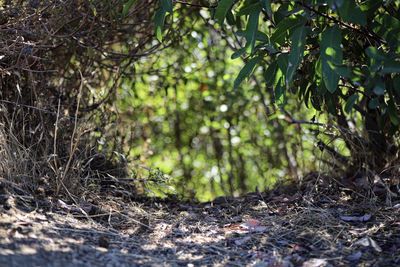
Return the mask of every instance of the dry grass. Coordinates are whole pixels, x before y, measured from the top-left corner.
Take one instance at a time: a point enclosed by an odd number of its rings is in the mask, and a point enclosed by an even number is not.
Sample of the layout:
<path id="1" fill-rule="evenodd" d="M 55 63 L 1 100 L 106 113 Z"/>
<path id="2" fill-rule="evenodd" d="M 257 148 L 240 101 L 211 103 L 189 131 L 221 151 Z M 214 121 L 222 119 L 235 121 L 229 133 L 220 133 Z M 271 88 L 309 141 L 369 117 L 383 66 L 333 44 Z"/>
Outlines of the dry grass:
<path id="1" fill-rule="evenodd" d="M 240 198 L 230 198 L 218 204 L 210 202 L 201 204 L 155 199 L 148 199 L 140 203 L 132 202 L 126 199 L 111 197 L 101 198 L 95 194 L 87 197 L 88 202 L 79 203 L 89 215 L 85 216 L 76 204 L 59 202 L 44 204 L 29 213 L 22 213 L 14 208 L 3 217 L 4 223 L 0 232 L 0 253 L 5 264 L 12 262 L 22 264 L 31 261 L 38 265 L 45 266 L 56 264 L 71 266 L 72 262 L 88 266 L 108 264 L 115 266 L 150 265 L 179 266 L 195 265 L 232 266 L 388 266 L 397 266 L 400 262 L 398 251 L 400 247 L 400 237 L 398 212 L 400 199 L 396 199 L 397 206 L 372 205 L 354 195 L 341 191 L 343 196 L 302 192 L 303 194 L 290 195 L 271 193 L 253 194 Z M 372 216 L 365 221 L 347 221 L 341 218 L 345 215 L 357 216 L 367 214 Z M 32 200 L 22 198 L 18 201 L 26 206 L 35 207 Z M 241 226 L 250 223 L 256 223 L 259 229 L 249 230 Z"/>
<path id="2" fill-rule="evenodd" d="M 99 137 L 112 138 L 115 133 L 111 128 L 113 113 L 109 107 L 122 76 L 131 71 L 131 61 L 136 60 L 155 50 L 158 46 L 151 43 L 153 36 L 151 17 L 156 4 L 155 0 L 139 1 L 132 7 L 126 17 L 121 16 L 124 1 L 83 1 L 70 0 L 66 1 L 8 1 L 0 3 L 0 57 L 0 178 L 10 185 L 14 185 L 25 191 L 34 192 L 38 197 L 67 195 L 74 200 L 88 188 L 81 187 L 90 184 L 89 179 L 99 177 L 98 172 L 86 163 L 95 161 L 102 152 L 107 162 L 115 150 L 104 147 L 100 153 L 97 142 Z"/>

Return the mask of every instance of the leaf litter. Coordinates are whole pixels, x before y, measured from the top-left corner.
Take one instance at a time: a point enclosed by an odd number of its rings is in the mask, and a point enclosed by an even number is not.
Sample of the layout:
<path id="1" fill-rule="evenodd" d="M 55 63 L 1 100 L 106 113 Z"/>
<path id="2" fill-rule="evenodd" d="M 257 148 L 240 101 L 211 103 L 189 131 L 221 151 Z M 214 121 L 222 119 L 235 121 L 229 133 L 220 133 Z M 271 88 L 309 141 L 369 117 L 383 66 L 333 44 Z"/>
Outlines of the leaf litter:
<path id="1" fill-rule="evenodd" d="M 215 203 L 180 202 L 175 200 L 143 198 L 139 199 L 127 199 L 110 196 L 90 196 L 80 205 L 63 200 L 50 200 L 38 202 L 32 198 L 14 195 L 15 205 L 7 210 L 0 202 L 0 266 L 200 266 L 301 266 L 306 267 L 359 265 L 364 266 L 400 266 L 400 220 L 394 204 L 390 209 L 382 205 L 371 205 L 369 200 L 356 198 L 356 196 L 325 192 L 303 192 L 294 196 L 274 191 L 267 193 L 255 193 Z"/>

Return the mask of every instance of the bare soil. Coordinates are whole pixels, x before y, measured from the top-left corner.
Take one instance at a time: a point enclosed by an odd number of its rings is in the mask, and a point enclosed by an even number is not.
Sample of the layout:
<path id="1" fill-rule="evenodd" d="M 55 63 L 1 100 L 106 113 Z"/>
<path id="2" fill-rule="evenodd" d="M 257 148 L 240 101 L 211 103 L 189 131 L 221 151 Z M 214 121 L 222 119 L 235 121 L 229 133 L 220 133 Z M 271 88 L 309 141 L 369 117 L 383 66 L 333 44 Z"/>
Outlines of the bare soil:
<path id="1" fill-rule="evenodd" d="M 355 200 L 344 192 L 337 192 L 329 197 L 324 193 L 293 194 L 255 193 L 239 198 L 221 198 L 209 203 L 191 203 L 174 200 L 146 199 L 135 201 L 109 196 L 96 196 L 76 204 L 53 199 L 40 199 L 15 194 L 4 196 L 0 205 L 0 266 L 275 266 L 302 266 L 306 267 L 327 266 L 400 266 L 400 206 L 398 202 L 376 205 L 365 199 Z"/>

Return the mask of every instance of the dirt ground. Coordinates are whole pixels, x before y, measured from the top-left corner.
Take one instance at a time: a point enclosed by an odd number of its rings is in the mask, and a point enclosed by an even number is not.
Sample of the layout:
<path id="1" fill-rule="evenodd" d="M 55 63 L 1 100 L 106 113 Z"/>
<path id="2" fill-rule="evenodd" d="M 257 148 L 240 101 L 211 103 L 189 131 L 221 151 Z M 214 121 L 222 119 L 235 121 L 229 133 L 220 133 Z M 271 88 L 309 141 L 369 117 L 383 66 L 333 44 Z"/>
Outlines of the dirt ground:
<path id="1" fill-rule="evenodd" d="M 146 199 L 139 201 L 131 201 L 116 197 L 96 196 L 87 201 L 76 204 L 53 199 L 36 199 L 32 197 L 15 195 L 2 196 L 0 207 L 0 266 L 271 266 L 275 267 L 298 266 L 310 267 L 325 266 L 400 266 L 400 202 L 393 202 L 388 205 L 376 205 L 365 199 L 356 201 L 344 193 L 329 197 L 324 194 L 290 194 L 254 193 L 241 198 L 221 198 L 209 203 L 189 203 L 172 200 Z"/>

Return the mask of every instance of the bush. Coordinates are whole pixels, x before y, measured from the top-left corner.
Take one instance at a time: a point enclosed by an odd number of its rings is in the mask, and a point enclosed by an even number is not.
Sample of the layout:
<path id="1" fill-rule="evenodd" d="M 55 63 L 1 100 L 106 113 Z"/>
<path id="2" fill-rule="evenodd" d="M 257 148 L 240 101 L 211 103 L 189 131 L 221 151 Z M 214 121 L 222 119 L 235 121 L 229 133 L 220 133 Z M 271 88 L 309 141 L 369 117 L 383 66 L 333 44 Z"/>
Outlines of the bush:
<path id="1" fill-rule="evenodd" d="M 113 136 L 112 123 L 115 113 L 110 109 L 120 77 L 131 71 L 129 64 L 154 50 L 158 47 L 151 44 L 153 37 L 151 17 L 154 12 L 154 1 L 123 2 L 118 0 L 110 1 L 101 0 L 91 1 L 67 0 L 69 1 L 3 1 L 0 13 L 0 37 L 2 41 L 0 47 L 0 68 L 1 142 L 2 166 L 0 175 L 8 180 L 15 181 L 34 191 L 42 177 L 46 176 L 52 190 L 56 193 L 78 192 L 88 162 L 99 153 L 97 142 L 100 136 L 108 137 Z M 112 156 L 112 149 L 102 148 L 108 159 Z"/>
<path id="2" fill-rule="evenodd" d="M 229 45 L 239 47 L 233 54 L 232 58 L 242 57 L 246 63 L 235 80 L 234 86 L 238 91 L 243 81 L 258 71 L 264 72 L 266 92 L 272 92 L 276 104 L 285 112 L 287 99 L 295 97 L 303 101 L 308 107 L 316 110 L 321 118 L 321 122 L 312 121 L 308 122 L 295 120 L 288 114 L 288 120 L 294 123 L 308 123 L 321 126 L 319 147 L 330 152 L 340 162 L 344 162 L 351 174 L 368 172 L 381 173 L 396 161 L 399 148 L 396 139 L 398 135 L 400 122 L 398 105 L 400 104 L 400 2 L 379 0 L 353 1 L 332 0 L 282 1 L 256 0 L 237 1 L 231 0 L 220 0 L 211 10 L 212 16 L 226 36 Z M 323 140 L 324 132 L 334 136 L 331 140 L 340 137 L 345 143 L 350 152 L 350 157 L 346 158 Z M 169 0 L 161 0 L 161 9 L 171 12 L 167 7 L 173 2 Z"/>

